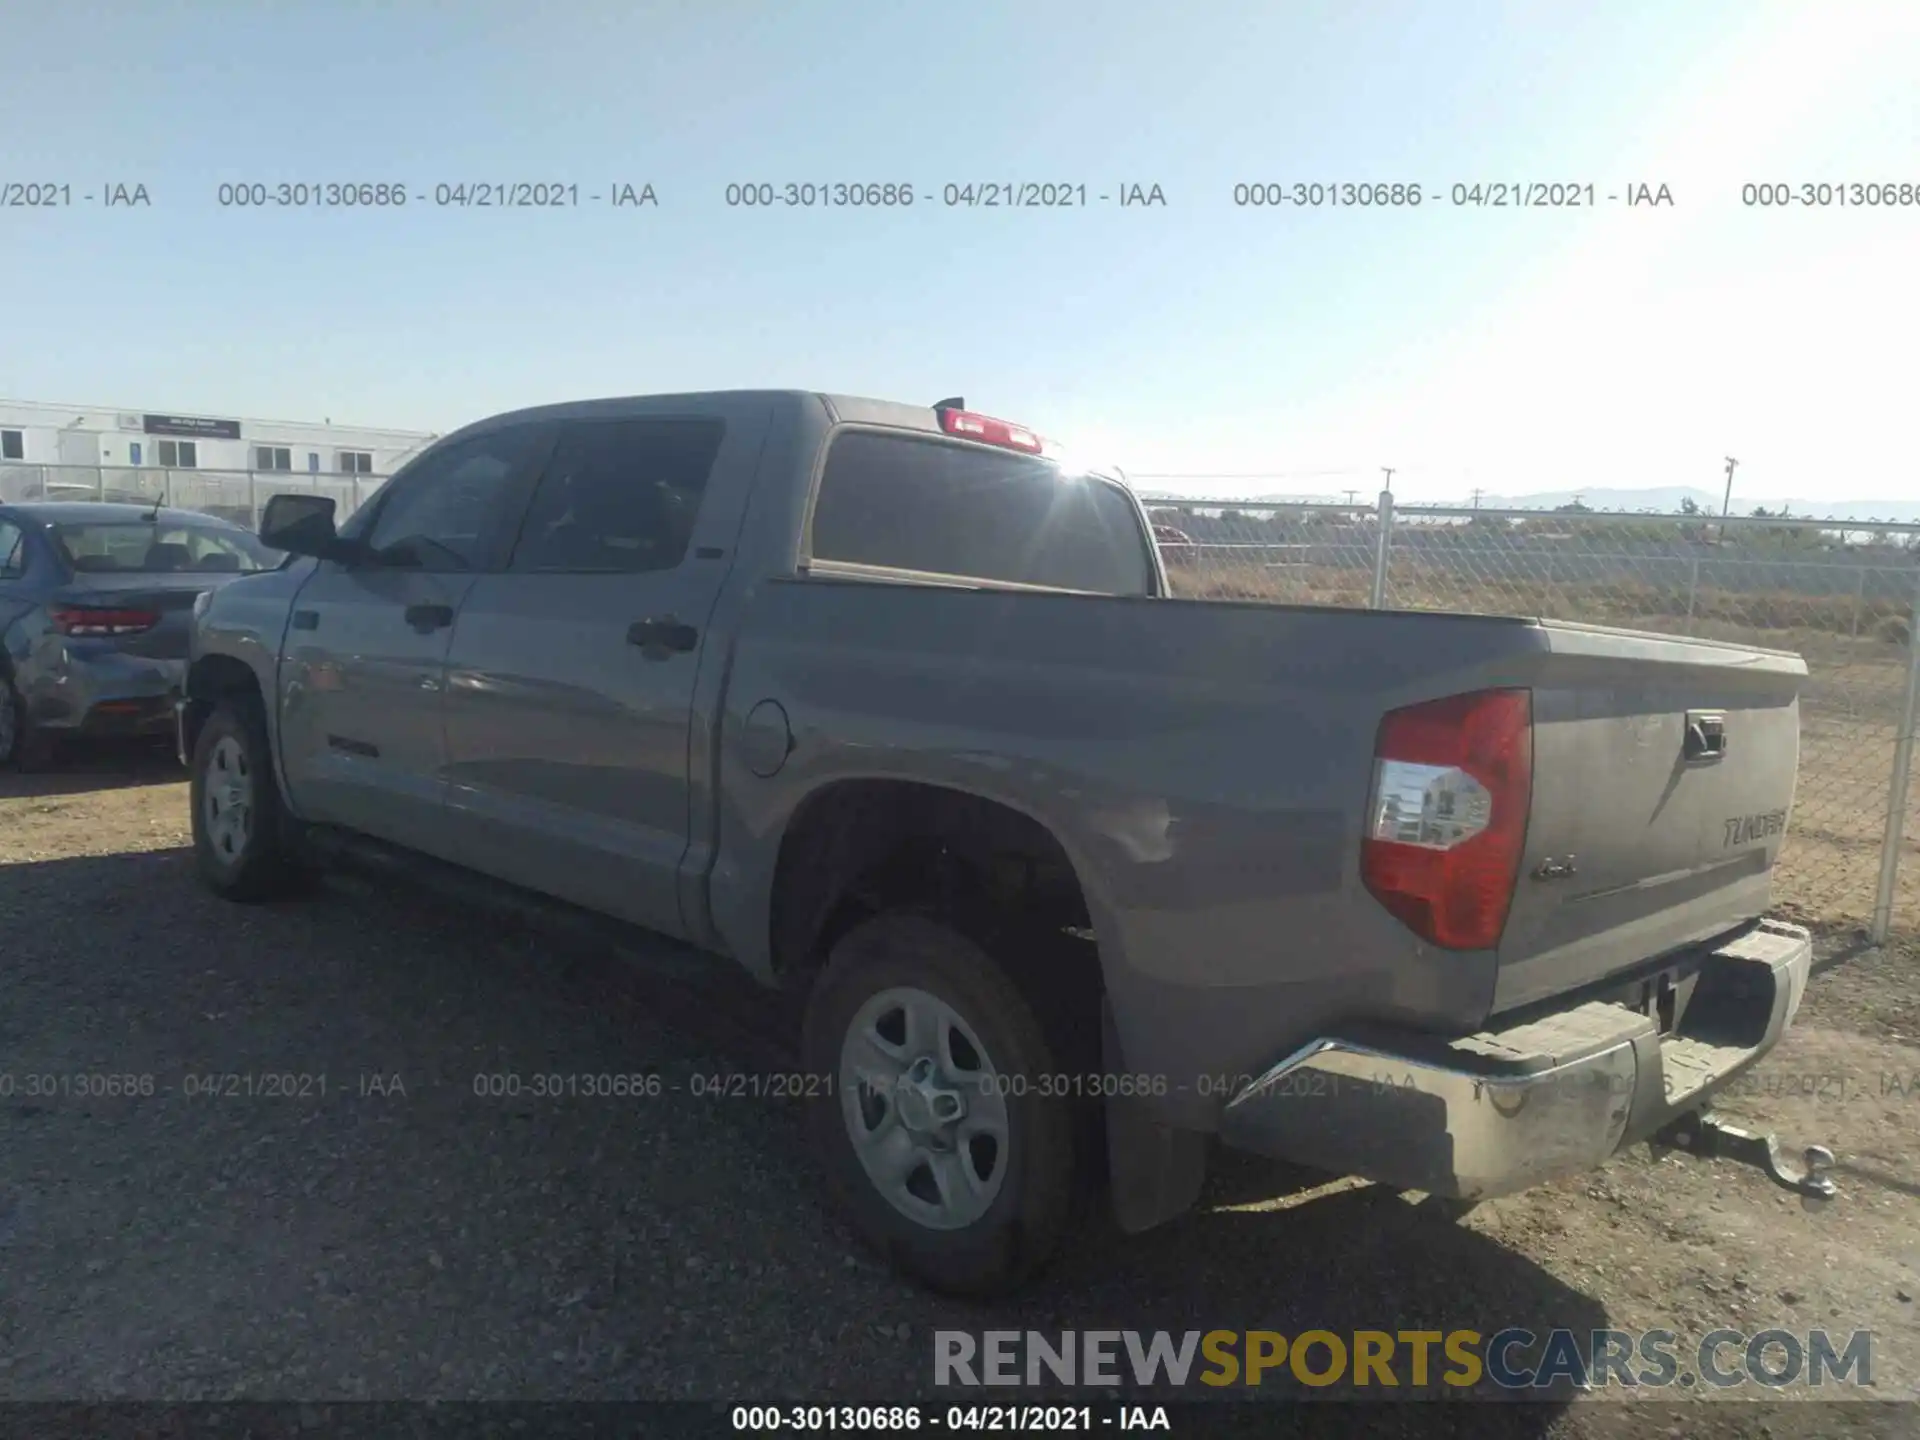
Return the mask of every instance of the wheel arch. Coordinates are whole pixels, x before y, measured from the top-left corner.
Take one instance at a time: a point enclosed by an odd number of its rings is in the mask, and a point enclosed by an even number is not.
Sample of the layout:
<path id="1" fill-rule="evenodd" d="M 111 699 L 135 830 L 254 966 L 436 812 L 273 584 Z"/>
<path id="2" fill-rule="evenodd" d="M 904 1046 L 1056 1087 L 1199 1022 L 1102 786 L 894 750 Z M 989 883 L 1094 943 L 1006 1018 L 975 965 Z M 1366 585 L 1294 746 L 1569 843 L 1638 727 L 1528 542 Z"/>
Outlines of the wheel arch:
<path id="1" fill-rule="evenodd" d="M 201 726 L 222 700 L 239 696 L 250 696 L 264 708 L 265 693 L 257 674 L 245 661 L 223 653 L 210 653 L 194 660 L 187 673 L 184 689 L 186 704 L 183 739 L 185 751 L 190 757 Z"/>
<path id="2" fill-rule="evenodd" d="M 781 837 L 768 906 L 769 954 L 776 983 L 795 991 L 809 987 L 837 941 L 862 920 L 890 910 L 909 909 L 935 914 L 975 941 L 1027 996 L 1054 1037 L 1076 1054 L 1097 1055 L 1103 976 L 1090 894 L 1070 853 L 1052 829 L 1031 814 L 1000 800 L 932 783 L 892 779 L 837 779 L 818 788 L 797 805 Z"/>

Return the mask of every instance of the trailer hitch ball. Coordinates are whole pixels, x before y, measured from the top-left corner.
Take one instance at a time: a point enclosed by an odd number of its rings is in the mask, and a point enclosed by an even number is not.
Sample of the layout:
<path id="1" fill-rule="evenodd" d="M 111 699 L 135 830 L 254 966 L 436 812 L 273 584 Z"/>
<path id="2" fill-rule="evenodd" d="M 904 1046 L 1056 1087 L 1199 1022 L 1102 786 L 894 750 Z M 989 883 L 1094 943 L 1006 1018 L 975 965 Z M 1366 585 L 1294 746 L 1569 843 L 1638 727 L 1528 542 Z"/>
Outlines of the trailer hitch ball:
<path id="1" fill-rule="evenodd" d="M 1797 1169 L 1781 1156 L 1778 1139 L 1772 1134 L 1758 1134 L 1727 1124 L 1709 1111 L 1699 1111 L 1677 1118 L 1661 1131 L 1655 1140 L 1702 1158 L 1726 1158 L 1758 1168 L 1779 1186 L 1801 1195 L 1803 1208 L 1812 1211 L 1823 1207 L 1837 1196 L 1837 1186 L 1828 1173 L 1836 1164 L 1832 1151 L 1824 1146 L 1806 1146 L 1803 1151 L 1803 1165 Z"/>

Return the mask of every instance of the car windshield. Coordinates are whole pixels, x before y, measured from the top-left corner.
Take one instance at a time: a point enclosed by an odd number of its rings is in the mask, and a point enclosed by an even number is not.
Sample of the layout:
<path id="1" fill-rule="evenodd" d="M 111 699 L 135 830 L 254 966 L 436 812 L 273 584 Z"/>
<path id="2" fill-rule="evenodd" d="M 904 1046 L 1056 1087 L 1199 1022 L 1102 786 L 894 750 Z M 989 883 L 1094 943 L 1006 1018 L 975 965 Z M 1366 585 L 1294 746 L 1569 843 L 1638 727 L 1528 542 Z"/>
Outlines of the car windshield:
<path id="1" fill-rule="evenodd" d="M 215 524 L 130 521 L 56 523 L 50 527 L 51 537 L 74 570 L 85 573 L 251 573 L 274 568 L 282 557 L 245 531 Z"/>

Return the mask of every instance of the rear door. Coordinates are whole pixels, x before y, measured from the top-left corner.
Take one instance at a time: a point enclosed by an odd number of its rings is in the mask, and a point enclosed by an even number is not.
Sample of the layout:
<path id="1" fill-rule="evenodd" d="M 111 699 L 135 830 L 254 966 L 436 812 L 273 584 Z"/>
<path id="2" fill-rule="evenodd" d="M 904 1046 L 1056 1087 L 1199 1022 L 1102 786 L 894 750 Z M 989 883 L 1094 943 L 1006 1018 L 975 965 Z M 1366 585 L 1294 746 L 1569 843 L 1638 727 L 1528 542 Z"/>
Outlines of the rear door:
<path id="1" fill-rule="evenodd" d="M 4 677 L 15 659 L 24 659 L 27 637 L 15 630 L 15 623 L 34 607 L 34 599 L 29 572 L 29 562 L 32 555 L 25 526 L 17 520 L 0 512 L 0 678 Z M 6 696 L 0 692 L 0 704 L 7 703 Z"/>
<path id="2" fill-rule="evenodd" d="M 548 431 L 532 423 L 497 428 L 428 453 L 383 489 L 375 510 L 352 531 L 365 536 L 371 551 L 366 563 L 319 562 L 294 601 L 280 674 L 282 755 L 291 798 L 304 818 L 339 825 L 449 859 L 444 802 L 446 749 L 442 702 L 447 654 L 456 615 L 476 578 L 503 560 L 519 483 L 544 452 Z"/>
<path id="3" fill-rule="evenodd" d="M 552 457 L 534 488 L 508 565 L 476 581 L 461 610 L 448 662 L 447 734 L 450 814 L 458 824 L 460 862 L 497 877 L 670 934 L 684 935 L 678 879 L 690 838 L 690 723 L 708 622 L 727 571 L 770 413 L 762 403 L 716 397 L 675 403 L 672 412 L 558 422 Z"/>

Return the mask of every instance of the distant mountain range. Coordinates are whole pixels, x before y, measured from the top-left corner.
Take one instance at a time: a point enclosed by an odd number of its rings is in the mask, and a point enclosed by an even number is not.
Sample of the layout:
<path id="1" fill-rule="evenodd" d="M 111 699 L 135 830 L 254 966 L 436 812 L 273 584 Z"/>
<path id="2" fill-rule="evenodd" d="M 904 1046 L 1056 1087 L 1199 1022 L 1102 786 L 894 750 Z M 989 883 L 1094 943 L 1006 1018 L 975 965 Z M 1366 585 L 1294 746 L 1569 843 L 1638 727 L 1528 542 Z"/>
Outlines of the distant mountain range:
<path id="1" fill-rule="evenodd" d="M 1542 492 L 1518 496 L 1482 495 L 1479 505 L 1492 509 L 1552 510 L 1577 500 L 1594 511 L 1676 514 L 1688 498 L 1710 515 L 1718 515 L 1722 496 L 1693 487 L 1654 487 L 1642 489 L 1597 488 Z M 1770 513 L 1779 513 L 1783 504 L 1790 515 L 1818 519 L 1920 523 L 1920 501 L 1865 501 L 1819 502 L 1804 499 L 1743 501 L 1735 494 L 1734 514 L 1748 515 L 1762 503 Z M 1264 494 L 1245 498 L 1248 503 L 1343 503 L 1345 494 Z M 1190 503 L 1190 499 L 1159 491 L 1141 491 L 1144 499 L 1168 503 Z M 1406 502 L 1469 505 L 1471 501 L 1464 497 L 1446 502 Z"/>

